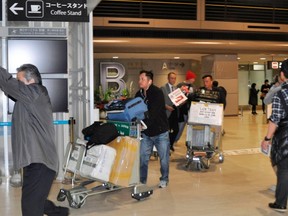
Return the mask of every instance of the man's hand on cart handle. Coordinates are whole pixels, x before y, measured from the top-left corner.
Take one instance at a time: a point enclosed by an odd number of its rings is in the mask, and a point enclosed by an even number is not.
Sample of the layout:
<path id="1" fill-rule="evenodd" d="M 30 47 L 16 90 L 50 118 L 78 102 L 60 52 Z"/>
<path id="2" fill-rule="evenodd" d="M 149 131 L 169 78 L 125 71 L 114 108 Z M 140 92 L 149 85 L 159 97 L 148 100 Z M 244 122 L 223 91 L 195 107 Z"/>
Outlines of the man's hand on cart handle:
<path id="1" fill-rule="evenodd" d="M 140 122 L 141 124 L 141 128 L 142 130 L 146 130 L 147 129 L 147 125 L 141 120 Z"/>

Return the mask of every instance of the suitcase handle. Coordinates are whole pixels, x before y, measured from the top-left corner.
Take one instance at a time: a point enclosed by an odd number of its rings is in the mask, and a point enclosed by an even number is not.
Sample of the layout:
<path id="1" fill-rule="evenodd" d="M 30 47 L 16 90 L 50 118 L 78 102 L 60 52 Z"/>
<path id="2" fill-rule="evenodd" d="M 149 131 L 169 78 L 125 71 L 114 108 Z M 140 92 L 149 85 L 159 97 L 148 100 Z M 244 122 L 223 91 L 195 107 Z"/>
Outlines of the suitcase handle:
<path id="1" fill-rule="evenodd" d="M 143 101 L 140 100 L 138 101 L 137 101 L 134 103 L 128 106 L 128 110 L 129 109 L 141 103 Z"/>

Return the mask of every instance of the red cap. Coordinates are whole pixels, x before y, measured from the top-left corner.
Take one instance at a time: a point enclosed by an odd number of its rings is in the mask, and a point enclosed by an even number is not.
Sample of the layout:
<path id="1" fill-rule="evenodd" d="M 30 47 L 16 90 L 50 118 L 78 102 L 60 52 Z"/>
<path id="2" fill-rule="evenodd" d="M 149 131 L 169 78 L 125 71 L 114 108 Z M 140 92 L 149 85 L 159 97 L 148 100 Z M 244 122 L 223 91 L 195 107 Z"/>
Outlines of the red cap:
<path id="1" fill-rule="evenodd" d="M 189 80 L 194 78 L 195 80 L 196 78 L 196 74 L 190 70 L 189 69 L 186 73 L 186 80 Z"/>

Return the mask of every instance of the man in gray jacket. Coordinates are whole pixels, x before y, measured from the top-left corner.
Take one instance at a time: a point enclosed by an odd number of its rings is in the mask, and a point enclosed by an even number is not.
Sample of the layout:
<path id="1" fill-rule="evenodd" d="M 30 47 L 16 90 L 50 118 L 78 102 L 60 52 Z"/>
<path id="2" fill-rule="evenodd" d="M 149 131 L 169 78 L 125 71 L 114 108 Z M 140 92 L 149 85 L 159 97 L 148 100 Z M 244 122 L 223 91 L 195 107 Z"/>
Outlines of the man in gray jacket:
<path id="1" fill-rule="evenodd" d="M 162 90 L 164 95 L 165 103 L 166 114 L 168 119 L 169 125 L 169 130 L 170 150 L 173 151 L 174 151 L 174 146 L 173 146 L 177 135 L 179 131 L 178 120 L 178 109 L 173 103 L 169 97 L 169 93 L 170 93 L 176 89 L 175 82 L 176 84 L 176 73 L 174 72 L 169 72 L 167 77 L 168 81 L 165 85 L 161 87 L 161 91 Z"/>
<path id="2" fill-rule="evenodd" d="M 49 216 L 60 215 L 69 215 L 69 208 L 55 206 L 51 201 L 47 200 L 48 195 L 58 168 L 58 157 L 54 140 L 55 136 L 53 122 L 52 107 L 47 90 L 42 84 L 41 76 L 36 66 L 29 64 L 25 64 L 17 69 L 17 79 L 13 78 L 4 68 L 0 67 L 0 87 L 3 92 L 15 100 L 15 104 L 12 117 L 12 149 L 14 169 L 17 170 L 23 168 L 23 180 L 21 204 L 22 212 L 22 216 L 41 216 L 45 214 Z"/>

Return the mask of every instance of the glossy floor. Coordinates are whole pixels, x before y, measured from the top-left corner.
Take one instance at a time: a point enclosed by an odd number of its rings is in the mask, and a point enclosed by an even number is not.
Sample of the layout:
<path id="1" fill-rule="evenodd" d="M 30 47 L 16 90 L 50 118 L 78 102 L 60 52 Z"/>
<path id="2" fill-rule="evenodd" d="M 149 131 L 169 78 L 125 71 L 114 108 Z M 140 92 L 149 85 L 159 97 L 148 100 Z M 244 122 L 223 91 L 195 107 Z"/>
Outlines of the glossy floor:
<path id="1" fill-rule="evenodd" d="M 275 176 L 268 158 L 259 152 L 259 142 L 264 136 L 267 128 L 266 119 L 266 115 L 260 114 L 255 116 L 246 111 L 243 116 L 225 117 L 224 124 L 225 134 L 223 138 L 223 151 L 225 156 L 224 163 L 212 162 L 209 169 L 205 172 L 195 171 L 192 169 L 185 169 L 185 154 L 186 150 L 185 143 L 186 137 L 184 135 L 179 143 L 177 143 L 175 152 L 171 154 L 170 171 L 170 178 L 169 187 L 160 190 L 157 186 L 159 182 L 159 161 L 152 157 L 149 166 L 149 172 L 148 185 L 154 189 L 154 194 L 147 199 L 141 201 L 137 201 L 131 198 L 130 189 L 124 189 L 103 194 L 99 194 L 87 198 L 86 203 L 79 209 L 75 209 L 71 208 L 71 215 L 94 216 L 94 215 L 109 216 L 119 215 L 132 216 L 139 216 L 162 215 L 168 216 L 209 215 L 214 216 L 221 215 L 239 215 L 244 216 L 249 215 L 280 215 L 280 214 L 268 208 L 268 203 L 274 201 L 274 195 L 273 191 L 269 189 L 275 182 Z M 9 181 L 5 179 L 0 187 L 0 215 L 15 216 L 21 215 L 20 210 L 20 201 L 21 189 L 11 187 L 7 182 Z M 67 187 L 58 182 L 55 182 L 49 197 L 59 205 L 68 206 L 68 201 L 61 202 L 55 201 L 60 188 Z"/>

